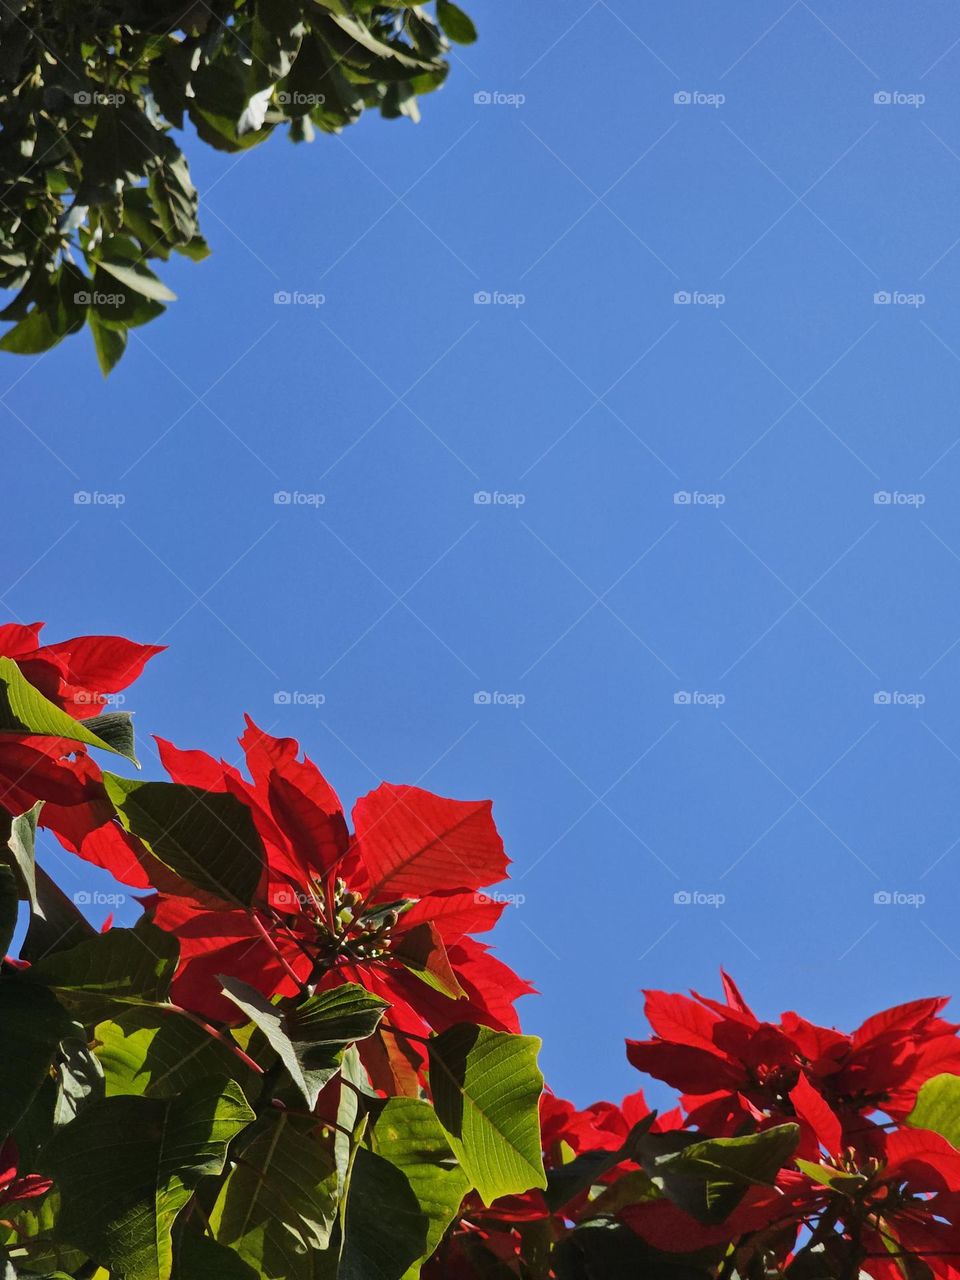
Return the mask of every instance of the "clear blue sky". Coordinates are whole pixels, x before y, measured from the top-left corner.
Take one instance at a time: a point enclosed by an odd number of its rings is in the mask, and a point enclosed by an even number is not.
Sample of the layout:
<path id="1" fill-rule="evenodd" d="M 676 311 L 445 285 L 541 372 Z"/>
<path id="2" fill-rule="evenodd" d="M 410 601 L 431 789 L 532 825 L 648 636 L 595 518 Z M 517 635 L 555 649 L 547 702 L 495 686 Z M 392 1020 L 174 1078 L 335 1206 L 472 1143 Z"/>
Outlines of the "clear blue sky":
<path id="1" fill-rule="evenodd" d="M 238 159 L 191 146 L 213 258 L 165 270 L 180 299 L 162 320 L 132 335 L 130 352 L 105 385 L 85 336 L 33 363 L 5 357 L 0 374 L 7 467 L 3 604 L 11 619 L 47 618 L 51 637 L 109 630 L 172 646 L 139 681 L 134 699 L 146 771 L 157 773 L 150 732 L 232 757 L 245 709 L 267 728 L 299 737 L 348 802 L 386 777 L 462 797 L 493 796 L 523 902 L 505 913 L 498 950 L 543 993 L 523 1005 L 525 1028 L 544 1035 L 548 1080 L 581 1102 L 636 1086 L 621 1041 L 643 1032 L 641 986 L 714 989 L 723 963 L 764 1013 L 790 1008 L 844 1027 L 885 1003 L 960 988 L 960 309 L 960 13 L 944 0 L 902 5 L 575 1 L 506 7 L 474 0 L 482 41 L 457 55 L 448 87 L 425 103 L 421 125 L 375 120 L 297 150 L 281 137 Z M 123 506 L 74 505 L 76 490 L 124 495 Z M 325 294 L 323 306 L 274 304 L 275 291 Z M 325 495 L 323 505 L 274 503 L 276 490 Z M 924 895 L 923 904 L 875 903 L 874 894 Z M 523 502 L 474 503 L 475 491 L 522 496 Z M 276 705 L 278 690 L 325 698 Z M 477 705 L 478 690 L 525 699 Z M 475 305 L 479 292 L 525 297 Z M 684 891 L 725 901 L 675 903 Z M 723 497 L 677 504 L 675 492 Z M 923 498 L 876 503 L 875 492 Z"/>

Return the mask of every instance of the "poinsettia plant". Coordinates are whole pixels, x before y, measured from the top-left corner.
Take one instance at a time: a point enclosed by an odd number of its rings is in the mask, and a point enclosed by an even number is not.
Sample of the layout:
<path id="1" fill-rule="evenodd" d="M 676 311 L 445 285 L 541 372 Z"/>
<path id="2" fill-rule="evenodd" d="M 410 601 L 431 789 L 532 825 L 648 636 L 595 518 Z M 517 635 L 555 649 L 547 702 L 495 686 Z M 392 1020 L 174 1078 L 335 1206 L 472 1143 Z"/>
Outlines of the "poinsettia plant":
<path id="1" fill-rule="evenodd" d="M 510 866 L 488 802 L 448 798 L 385 782 L 346 812 L 332 786 L 292 739 L 271 737 L 248 719 L 240 740 L 244 767 L 159 741 L 163 780 L 131 776 L 120 762 L 136 763 L 131 722 L 117 699 L 160 648 L 100 635 L 41 646 L 38 626 L 0 629 L 0 1276 L 91 1280 L 613 1280 L 644 1276 L 659 1280 L 953 1280 L 960 1275 L 960 1039 L 940 997 L 920 999 L 870 1017 L 850 1035 L 789 1012 L 772 1022 L 758 1015 L 725 972 L 720 997 L 646 992 L 647 1036 L 626 1043 L 632 1066 L 677 1091 L 676 1105 L 658 1115 L 639 1088 L 622 1101 L 579 1108 L 543 1087 L 535 1039 L 521 1034 L 515 1002 L 533 990 L 482 942 L 503 909 L 495 890 Z M 38 824 L 71 853 L 136 889 L 142 915 L 130 926 L 95 928 L 35 861 Z"/>

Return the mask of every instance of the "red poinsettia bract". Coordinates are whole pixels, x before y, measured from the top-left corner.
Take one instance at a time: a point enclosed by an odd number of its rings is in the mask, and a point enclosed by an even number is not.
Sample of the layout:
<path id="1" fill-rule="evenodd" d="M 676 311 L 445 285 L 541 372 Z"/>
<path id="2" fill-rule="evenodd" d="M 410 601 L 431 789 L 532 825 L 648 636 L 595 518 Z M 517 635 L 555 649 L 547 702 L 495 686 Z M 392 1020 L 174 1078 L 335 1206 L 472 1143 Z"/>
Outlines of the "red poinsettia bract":
<path id="1" fill-rule="evenodd" d="M 150 904 L 157 924 L 178 936 L 182 955 L 172 991 L 179 1003 L 208 1018 L 236 1022 L 239 1012 L 221 993 L 219 974 L 239 978 L 269 997 L 325 988 L 345 982 L 359 983 L 391 1003 L 382 1032 L 363 1046 L 368 1068 L 383 1088 L 413 1090 L 424 1058 L 419 1038 L 464 1020 L 504 1031 L 519 1031 L 514 1001 L 532 989 L 470 935 L 491 929 L 505 905 L 478 891 L 506 877 L 508 862 L 488 803 L 447 799 L 415 787 L 384 784 L 354 804 L 352 834 L 337 796 L 312 761 L 298 759 L 298 743 L 265 734 L 249 720 L 241 741 L 251 778 L 203 753 L 159 743 L 161 758 L 174 782 L 232 794 L 248 806 L 265 851 L 267 869 L 252 909 L 211 909 L 210 903 L 161 891 Z"/>
<path id="2" fill-rule="evenodd" d="M 44 1195 L 53 1185 L 50 1180 L 37 1174 L 20 1175 L 18 1171 L 19 1155 L 16 1145 L 10 1138 L 0 1144 L 0 1213 L 12 1206 Z"/>
<path id="3" fill-rule="evenodd" d="M 830 1151 L 839 1149 L 846 1138 L 856 1140 L 874 1112 L 900 1119 L 910 1112 L 921 1084 L 939 1073 L 960 1073 L 960 1042 L 955 1033 L 958 1027 L 939 1018 L 947 999 L 922 999 L 875 1014 L 850 1035 L 816 1025 L 792 1012 L 783 1014 L 778 1024 L 762 1021 L 750 1010 L 731 978 L 723 974 L 726 1002 L 658 991 L 646 991 L 646 1015 L 655 1034 L 650 1040 L 627 1041 L 627 1056 L 635 1067 L 681 1090 L 689 1123 L 715 1136 L 734 1135 L 746 1126 L 797 1119 L 804 1131 L 804 1151 L 814 1157 L 819 1145 Z"/>
<path id="4" fill-rule="evenodd" d="M 90 720 L 103 712 L 109 696 L 126 688 L 140 675 L 147 661 L 161 651 L 163 646 L 142 645 L 117 636 L 83 636 L 43 646 L 38 642 L 43 623 L 0 625 L 0 656 L 13 660 L 24 677 L 47 699 L 78 721 Z M 13 815 L 27 811 L 40 799 L 45 802 L 40 821 L 57 832 L 68 847 L 75 849 L 92 829 L 108 822 L 110 811 L 100 783 L 100 770 L 83 746 L 70 740 L 6 733 L 0 735 L 0 807 Z"/>

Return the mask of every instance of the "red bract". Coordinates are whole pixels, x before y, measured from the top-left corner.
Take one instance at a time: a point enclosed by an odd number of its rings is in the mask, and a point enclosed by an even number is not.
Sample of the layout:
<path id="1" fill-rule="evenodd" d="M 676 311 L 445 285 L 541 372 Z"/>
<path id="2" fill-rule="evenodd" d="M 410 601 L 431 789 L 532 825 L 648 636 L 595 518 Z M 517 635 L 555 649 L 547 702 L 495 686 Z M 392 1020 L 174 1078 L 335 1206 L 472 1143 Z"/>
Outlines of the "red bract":
<path id="1" fill-rule="evenodd" d="M 162 650 L 162 646 L 141 645 L 117 636 L 84 636 L 41 647 L 39 640 L 42 622 L 29 625 L 7 624 L 0 627 L 0 655 L 14 661 L 25 678 L 50 701 L 79 722 L 100 715 L 110 694 L 119 692 L 138 677 L 147 661 Z M 67 740 L 5 733 L 0 736 L 0 807 L 11 813 L 22 813 L 40 800 L 46 801 L 40 821 L 60 834 L 67 846 L 75 849 L 91 829 L 107 821 L 110 813 L 100 785 L 100 770 L 80 744 Z"/>
<path id="2" fill-rule="evenodd" d="M 924 1081 L 943 1072 L 960 1072 L 960 1045 L 955 1026 L 938 1017 L 947 1000 L 938 998 L 915 1001 L 871 1017 L 850 1035 L 812 1024 L 794 1013 L 785 1013 L 777 1024 L 761 1021 L 748 1007 L 731 979 L 723 974 L 726 1002 L 654 991 L 646 992 L 646 1015 L 656 1036 L 648 1040 L 626 1042 L 630 1063 L 681 1090 L 689 1123 L 715 1136 L 732 1135 L 744 1127 L 797 1119 L 802 1124 L 805 1152 L 814 1156 L 819 1145 L 830 1151 L 837 1149 L 844 1135 L 856 1137 L 870 1116 L 878 1111 L 899 1119 L 909 1112 Z"/>
<path id="3" fill-rule="evenodd" d="M 51 1181 L 38 1174 L 18 1175 L 19 1156 L 16 1145 L 9 1138 L 0 1147 L 0 1212 L 15 1204 L 44 1195 L 53 1185 Z"/>
<path id="4" fill-rule="evenodd" d="M 518 1031 L 514 1000 L 533 990 L 470 935 L 493 927 L 504 907 L 478 890 L 506 877 L 508 863 L 488 803 L 446 799 L 415 787 L 383 784 L 354 805 L 352 836 L 337 795 L 310 760 L 298 760 L 298 743 L 265 735 L 249 720 L 241 741 L 251 778 L 203 753 L 179 750 L 161 741 L 160 755 L 174 782 L 232 794 L 248 806 L 266 852 L 266 874 L 252 909 L 209 909 L 209 904 L 160 891 L 153 904 L 155 922 L 178 936 L 182 957 L 172 992 L 179 1002 L 210 1019 L 237 1021 L 237 1008 L 222 996 L 218 974 L 243 979 L 269 997 L 356 981 L 390 1002 L 389 1030 L 365 1046 L 368 1067 L 383 1087 L 413 1089 L 424 1055 L 410 1039 L 466 1020 L 504 1031 Z"/>

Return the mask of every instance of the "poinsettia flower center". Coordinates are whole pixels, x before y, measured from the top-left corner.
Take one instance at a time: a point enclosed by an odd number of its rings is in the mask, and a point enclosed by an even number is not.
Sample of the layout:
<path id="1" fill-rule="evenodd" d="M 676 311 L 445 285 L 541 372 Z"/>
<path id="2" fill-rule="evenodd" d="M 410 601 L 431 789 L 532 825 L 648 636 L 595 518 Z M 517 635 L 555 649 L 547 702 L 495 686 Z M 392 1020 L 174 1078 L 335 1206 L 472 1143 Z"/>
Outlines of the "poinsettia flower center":
<path id="1" fill-rule="evenodd" d="M 318 911 L 313 918 L 314 940 L 318 963 L 328 966 L 344 963 L 368 963 L 382 960 L 390 948 L 393 930 L 405 903 L 389 904 L 383 907 L 368 909 L 361 896 L 351 890 L 343 880 L 339 878 L 335 882 L 331 907 L 331 919 Z M 322 888 L 317 896 L 322 900 Z"/>

